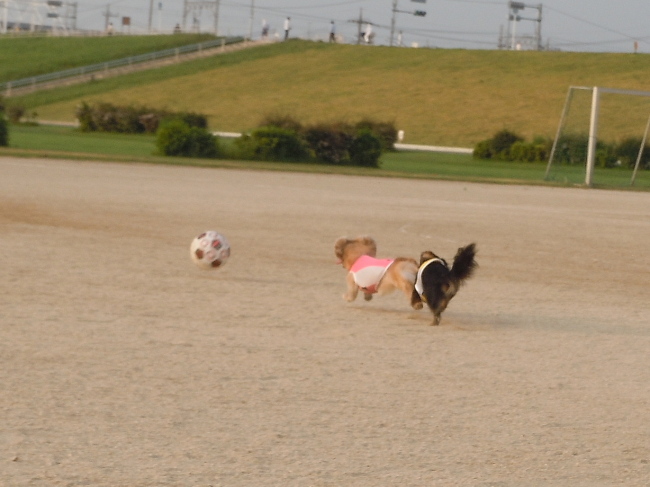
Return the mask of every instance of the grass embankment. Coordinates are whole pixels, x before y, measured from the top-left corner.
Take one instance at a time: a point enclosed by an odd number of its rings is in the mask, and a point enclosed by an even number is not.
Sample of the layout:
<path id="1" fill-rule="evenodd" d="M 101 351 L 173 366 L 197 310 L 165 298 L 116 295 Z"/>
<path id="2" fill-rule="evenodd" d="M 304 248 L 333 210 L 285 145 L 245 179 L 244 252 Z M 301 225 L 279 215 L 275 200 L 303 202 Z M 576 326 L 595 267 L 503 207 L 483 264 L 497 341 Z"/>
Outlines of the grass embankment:
<path id="1" fill-rule="evenodd" d="M 162 68 L 21 97 L 16 100 L 45 120 L 73 121 L 75 108 L 80 102 L 115 101 L 126 104 L 146 105 L 173 110 L 192 110 L 208 115 L 211 130 L 244 131 L 256 125 L 262 117 L 271 113 L 288 114 L 305 123 L 338 120 L 356 121 L 364 117 L 393 122 L 405 133 L 407 143 L 470 147 L 501 129 L 508 128 L 529 139 L 538 136 L 554 137 L 569 85 L 602 86 L 641 90 L 646 89 L 650 57 L 644 54 L 483 51 L 373 47 L 296 41 L 273 44 Z M 641 137 L 650 111 L 650 100 L 634 97 L 610 99 L 613 95 L 603 95 L 600 136 L 607 141 L 629 135 Z M 583 113 L 581 131 L 588 129 L 588 113 Z"/>
<path id="2" fill-rule="evenodd" d="M 423 152 L 393 152 L 384 154 L 381 159 L 381 169 L 375 169 L 306 164 L 257 162 L 249 161 L 192 159 L 156 156 L 155 137 L 144 135 L 122 135 L 98 133 L 83 133 L 69 127 L 39 126 L 12 126 L 10 133 L 10 148 L 0 148 L 0 156 L 7 155 L 61 157 L 161 164 L 258 169 L 396 177 L 423 178 L 487 182 L 564 185 L 571 184 L 583 184 L 585 175 L 584 168 L 575 166 L 554 166 L 549 183 L 543 181 L 546 165 L 538 164 L 475 160 L 471 155 Z M 597 186 L 626 188 L 630 186 L 631 171 L 619 169 L 603 169 L 597 168 L 594 180 Z M 650 171 L 640 171 L 634 188 L 650 190 Z M 226 153 L 232 148 L 233 140 L 223 138 L 219 140 Z"/>
<path id="3" fill-rule="evenodd" d="M 168 49 L 213 40 L 214 36 L 206 34 L 178 34 L 179 35 L 131 36 L 81 37 L 52 37 L 46 36 L 24 37 L 0 36 L 0 83 L 54 72 Z"/>

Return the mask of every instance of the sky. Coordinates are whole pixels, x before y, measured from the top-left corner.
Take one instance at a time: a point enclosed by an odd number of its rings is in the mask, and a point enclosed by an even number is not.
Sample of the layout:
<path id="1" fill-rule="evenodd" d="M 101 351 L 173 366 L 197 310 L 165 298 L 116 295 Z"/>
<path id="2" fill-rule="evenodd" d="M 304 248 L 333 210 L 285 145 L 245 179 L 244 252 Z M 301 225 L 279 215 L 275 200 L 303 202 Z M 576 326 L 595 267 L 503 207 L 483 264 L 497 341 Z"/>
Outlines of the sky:
<path id="1" fill-rule="evenodd" d="M 518 42 L 519 36 L 533 38 L 537 27 L 541 26 L 542 47 L 554 50 L 594 52 L 650 52 L 650 0 L 549 0 L 533 3 L 519 2 L 525 7 L 517 12 L 520 21 L 509 21 L 510 1 L 482 0 L 219 0 L 217 31 L 218 35 L 236 35 L 260 37 L 263 19 L 267 20 L 271 35 L 284 36 L 283 25 L 285 17 L 291 17 L 291 37 L 327 40 L 333 20 L 337 35 L 344 42 L 357 42 L 358 20 L 362 17 L 364 31 L 367 22 L 371 22 L 375 45 L 401 44 L 408 47 L 483 49 L 497 49 L 500 40 L 509 47 L 527 46 L 526 41 Z M 178 24 L 183 27 L 184 0 L 64 0 L 64 4 L 77 3 L 77 29 L 103 30 L 108 17 L 115 30 L 137 34 L 158 31 L 168 33 Z M 214 9 L 198 8 L 188 13 L 184 30 L 192 30 L 194 15 L 201 32 L 214 32 Z M 31 0 L 8 0 L 10 8 L 10 22 L 17 14 L 26 17 L 25 7 Z M 130 26 L 123 26 L 122 17 L 130 17 Z M 415 10 L 426 11 L 424 16 L 412 15 Z M 396 28 L 390 29 L 394 18 Z M 541 22 L 537 21 L 541 7 Z"/>

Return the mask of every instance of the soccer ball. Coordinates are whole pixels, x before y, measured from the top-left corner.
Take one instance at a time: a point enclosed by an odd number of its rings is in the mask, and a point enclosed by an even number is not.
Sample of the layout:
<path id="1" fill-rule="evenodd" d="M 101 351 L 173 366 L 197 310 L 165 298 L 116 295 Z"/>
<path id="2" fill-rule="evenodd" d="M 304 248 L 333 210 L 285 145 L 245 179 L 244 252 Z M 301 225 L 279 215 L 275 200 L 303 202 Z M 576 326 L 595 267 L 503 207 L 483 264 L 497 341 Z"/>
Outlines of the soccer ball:
<path id="1" fill-rule="evenodd" d="M 215 231 L 206 231 L 193 239 L 190 248 L 190 254 L 193 261 L 197 266 L 206 269 L 211 269 L 223 266 L 226 262 L 230 255 L 230 246 L 226 238 L 221 234 Z"/>

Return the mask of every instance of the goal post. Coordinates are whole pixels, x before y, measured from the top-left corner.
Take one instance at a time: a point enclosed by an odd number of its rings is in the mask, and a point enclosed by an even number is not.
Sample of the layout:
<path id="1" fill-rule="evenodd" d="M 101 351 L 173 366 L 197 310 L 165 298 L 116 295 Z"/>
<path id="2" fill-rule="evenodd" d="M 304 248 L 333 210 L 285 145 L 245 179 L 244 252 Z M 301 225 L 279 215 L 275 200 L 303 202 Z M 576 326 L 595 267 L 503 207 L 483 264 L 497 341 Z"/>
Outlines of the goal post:
<path id="1" fill-rule="evenodd" d="M 650 132 L 650 118 L 649 116 L 646 126 L 643 137 L 635 163 L 631 180 L 630 185 L 634 184 L 643 153 L 649 130 Z"/>
<path id="2" fill-rule="evenodd" d="M 553 142 L 545 174 L 545 179 L 548 179 L 553 161 L 557 150 L 557 146 L 561 137 L 563 129 L 566 123 L 569 111 L 574 94 L 578 91 L 591 91 L 591 95 L 589 125 L 589 131 L 587 141 L 587 152 L 585 164 L 585 179 L 584 184 L 587 186 L 593 186 L 593 177 L 595 165 L 599 123 L 599 116 L 602 94 L 610 94 L 646 97 L 650 98 L 650 92 L 645 91 L 620 89 L 601 87 L 570 86 L 567 95 L 554 141 Z M 649 119 L 640 149 L 631 183 L 632 185 L 636 174 L 650 124 L 650 119 Z"/>

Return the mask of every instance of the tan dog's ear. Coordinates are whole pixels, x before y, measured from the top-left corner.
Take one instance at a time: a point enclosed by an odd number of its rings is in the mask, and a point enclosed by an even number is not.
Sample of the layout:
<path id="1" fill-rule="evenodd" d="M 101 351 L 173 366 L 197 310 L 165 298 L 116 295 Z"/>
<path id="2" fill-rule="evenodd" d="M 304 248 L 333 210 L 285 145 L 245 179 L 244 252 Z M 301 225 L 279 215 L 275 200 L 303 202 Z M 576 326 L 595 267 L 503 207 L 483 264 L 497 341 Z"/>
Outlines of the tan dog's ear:
<path id="1" fill-rule="evenodd" d="M 336 240 L 336 241 L 334 245 L 334 249 L 335 255 L 339 260 L 343 260 L 344 250 L 345 248 L 350 241 L 347 237 L 341 237 Z"/>
<path id="2" fill-rule="evenodd" d="M 376 256 L 377 248 L 375 240 L 371 237 L 367 236 L 363 236 L 355 239 L 360 243 L 366 248 L 366 254 L 374 257 Z"/>

